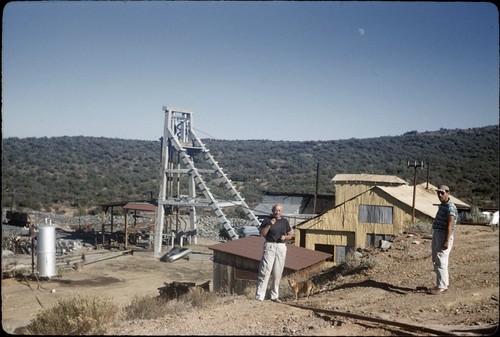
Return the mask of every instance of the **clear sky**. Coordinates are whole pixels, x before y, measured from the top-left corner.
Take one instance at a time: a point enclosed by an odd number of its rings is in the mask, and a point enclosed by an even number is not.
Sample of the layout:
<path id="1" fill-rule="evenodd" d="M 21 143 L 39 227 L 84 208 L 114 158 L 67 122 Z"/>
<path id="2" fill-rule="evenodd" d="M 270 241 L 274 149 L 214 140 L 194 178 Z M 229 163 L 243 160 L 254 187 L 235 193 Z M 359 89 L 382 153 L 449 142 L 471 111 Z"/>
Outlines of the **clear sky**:
<path id="1" fill-rule="evenodd" d="M 163 134 L 164 114 L 162 107 L 166 106 L 194 111 L 193 125 L 199 137 L 236 140 L 259 139 L 298 141 L 396 136 L 411 131 L 480 127 L 499 124 L 499 27 L 497 6 L 487 2 L 304 2 L 272 1 L 268 2 L 74 1 L 9 2 L 3 9 L 2 51 L 2 137 L 87 136 L 157 141 Z"/>

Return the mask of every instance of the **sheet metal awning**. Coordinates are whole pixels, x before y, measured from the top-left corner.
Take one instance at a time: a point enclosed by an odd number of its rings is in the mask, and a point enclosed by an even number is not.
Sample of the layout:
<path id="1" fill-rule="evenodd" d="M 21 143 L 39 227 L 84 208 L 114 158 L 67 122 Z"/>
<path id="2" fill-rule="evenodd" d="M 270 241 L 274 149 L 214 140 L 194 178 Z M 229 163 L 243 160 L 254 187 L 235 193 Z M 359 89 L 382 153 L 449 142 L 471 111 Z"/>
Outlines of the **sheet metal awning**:
<path id="1" fill-rule="evenodd" d="M 123 209 L 128 210 L 134 210 L 148 212 L 156 212 L 157 208 L 158 207 L 150 203 L 130 202 L 123 206 Z"/>

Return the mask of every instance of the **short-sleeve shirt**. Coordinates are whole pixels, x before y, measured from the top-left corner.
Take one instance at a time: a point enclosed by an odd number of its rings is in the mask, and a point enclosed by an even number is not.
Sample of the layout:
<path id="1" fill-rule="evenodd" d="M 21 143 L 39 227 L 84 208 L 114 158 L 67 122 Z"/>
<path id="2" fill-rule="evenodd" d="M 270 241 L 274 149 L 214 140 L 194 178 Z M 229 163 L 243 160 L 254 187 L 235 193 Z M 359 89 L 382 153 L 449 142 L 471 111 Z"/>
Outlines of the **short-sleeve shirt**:
<path id="1" fill-rule="evenodd" d="M 281 242 L 281 236 L 286 234 L 292 230 L 289 224 L 288 220 L 283 217 L 279 219 L 276 219 L 276 223 L 271 226 L 265 237 L 266 241 L 271 242 Z M 271 218 L 267 218 L 263 220 L 263 222 L 259 228 L 260 232 L 266 226 L 271 223 Z"/>
<path id="2" fill-rule="evenodd" d="M 433 230 L 444 231 L 448 231 L 448 217 L 452 215 L 454 216 L 454 222 L 452 231 L 454 231 L 458 220 L 458 212 L 456 206 L 450 199 L 446 202 L 444 202 L 439 205 L 438 211 L 433 222 L 432 227 Z"/>

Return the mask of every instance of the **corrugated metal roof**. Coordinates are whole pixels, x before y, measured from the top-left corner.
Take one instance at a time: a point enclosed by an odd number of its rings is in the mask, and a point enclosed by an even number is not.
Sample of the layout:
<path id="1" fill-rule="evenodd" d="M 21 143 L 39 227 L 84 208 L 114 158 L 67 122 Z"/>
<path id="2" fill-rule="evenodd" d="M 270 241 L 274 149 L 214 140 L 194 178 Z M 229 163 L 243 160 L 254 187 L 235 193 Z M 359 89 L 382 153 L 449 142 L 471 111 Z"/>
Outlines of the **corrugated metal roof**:
<path id="1" fill-rule="evenodd" d="M 425 190 L 429 190 L 429 194 L 430 193 L 437 199 L 438 199 L 436 195 L 438 187 L 435 186 L 429 183 L 428 184 L 424 182 L 425 183 L 417 184 L 417 186 Z M 451 199 L 455 204 L 458 208 L 470 208 L 471 206 L 463 201 L 455 197 L 450 193 L 450 197 Z M 439 199 L 436 203 L 439 204 Z"/>
<path id="2" fill-rule="evenodd" d="M 104 207 L 112 207 L 123 206 L 129 203 L 148 203 L 148 201 L 143 199 L 138 200 L 138 199 L 134 200 L 124 200 L 98 204 L 99 206 Z"/>
<path id="3" fill-rule="evenodd" d="M 274 204 L 279 203 L 283 205 L 283 216 L 290 217 L 302 214 L 310 214 L 314 213 L 314 194 L 300 194 L 296 193 L 292 194 L 276 194 L 265 194 L 261 202 L 254 209 L 254 213 L 257 217 L 261 218 L 269 215 Z M 321 213 L 333 207 L 334 203 L 334 195 L 316 195 L 316 213 Z"/>
<path id="4" fill-rule="evenodd" d="M 436 199 L 439 203 L 439 199 L 437 199 L 436 195 L 430 195 L 428 191 L 417 186 L 415 193 L 415 209 L 422 213 L 427 215 L 432 218 L 435 216 L 438 208 L 436 201 Z M 374 187 L 374 189 L 380 189 L 396 199 L 411 207 L 409 208 L 413 207 L 413 186 L 404 185 L 400 186 L 392 186 L 394 187 L 380 186 Z"/>
<path id="5" fill-rule="evenodd" d="M 264 195 L 262 202 L 257 205 L 254 210 L 254 214 L 257 216 L 266 216 L 270 214 L 275 203 L 281 203 L 283 207 L 283 212 L 282 212 L 284 216 L 292 214 L 300 214 L 300 208 L 302 204 L 303 197 L 299 196 L 277 195 Z"/>
<path id="6" fill-rule="evenodd" d="M 260 261 L 263 251 L 263 247 L 265 239 L 262 237 L 250 236 L 252 237 L 247 237 L 210 246 L 207 248 L 256 261 Z M 322 261 L 324 261 L 333 255 L 296 246 L 293 244 L 287 244 L 287 254 L 285 262 L 285 268 L 297 271 L 301 270 Z"/>
<path id="7" fill-rule="evenodd" d="M 129 210 L 133 210 L 149 212 L 156 212 L 157 208 L 158 207 L 154 205 L 149 203 L 131 202 L 129 202 L 123 206 L 123 209 Z"/>
<path id="8" fill-rule="evenodd" d="M 266 216 L 270 215 L 272 211 L 272 207 L 273 207 L 275 203 L 261 203 L 256 206 L 254 210 L 254 214 L 257 216 Z M 283 205 L 283 210 L 282 214 L 286 217 L 287 215 L 300 214 L 299 212 L 301 204 L 297 205 Z"/>
<path id="9" fill-rule="evenodd" d="M 427 190 L 423 184 L 418 184 L 415 193 L 415 209 L 427 215 L 432 218 L 434 218 L 437 212 L 440 202 L 436 193 L 436 187 L 430 184 Z M 402 185 L 402 186 L 387 187 L 381 186 L 374 187 L 382 190 L 388 194 L 411 207 L 413 207 L 413 186 Z M 457 198 L 453 197 L 450 193 L 450 198 L 458 208 L 470 208 L 470 206 Z"/>
<path id="10" fill-rule="evenodd" d="M 378 182 L 383 183 L 406 184 L 408 183 L 406 181 L 396 176 L 390 175 L 385 175 L 363 174 L 336 174 L 331 181 L 335 183 L 336 182 L 370 182 L 374 183 Z"/>

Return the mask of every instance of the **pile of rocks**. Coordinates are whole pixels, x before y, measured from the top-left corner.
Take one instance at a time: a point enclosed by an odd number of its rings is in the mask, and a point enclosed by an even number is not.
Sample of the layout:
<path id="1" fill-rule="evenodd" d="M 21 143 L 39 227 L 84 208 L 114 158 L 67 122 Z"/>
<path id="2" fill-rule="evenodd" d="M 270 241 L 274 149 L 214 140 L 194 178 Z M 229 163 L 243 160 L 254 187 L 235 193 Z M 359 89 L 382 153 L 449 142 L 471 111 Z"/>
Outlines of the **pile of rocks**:
<path id="1" fill-rule="evenodd" d="M 32 250 L 36 250 L 36 240 L 37 242 L 36 232 L 33 238 L 30 236 L 28 228 L 12 226 L 4 224 L 2 226 L 2 256 L 11 254 L 5 251 L 9 251 L 14 254 L 31 254 Z M 56 234 L 55 251 L 56 255 L 65 255 L 83 251 L 84 250 L 89 250 L 94 249 L 94 245 L 84 241 L 83 239 L 64 239 L 65 234 L 56 228 Z"/>
<path id="2" fill-rule="evenodd" d="M 97 244 L 97 240 L 102 229 L 102 221 L 100 215 L 75 216 L 77 217 L 34 211 L 33 216 L 35 228 L 39 225 L 50 224 L 56 227 L 56 256 L 64 255 L 79 252 L 83 249 L 93 249 Z M 5 224 L 5 210 L 3 214 L 2 237 L 2 250 L 10 251 L 16 254 L 31 254 L 32 249 L 36 249 L 36 233 L 33 247 L 32 239 L 29 232 L 29 228 L 12 226 Z M 198 216 L 196 223 L 196 237 L 218 241 L 222 241 L 221 234 L 221 225 L 217 223 L 217 218 L 213 216 Z M 128 231 L 136 234 L 146 240 L 155 227 L 155 217 L 145 217 L 136 218 L 134 227 L 129 223 Z M 176 217 L 178 224 L 175 228 L 179 234 L 187 236 L 190 232 L 189 218 L 185 216 Z M 124 216 L 113 216 L 113 233 L 123 233 L 125 221 Z M 252 225 L 251 220 L 241 219 L 230 219 L 231 224 L 236 232 L 243 227 Z M 111 219 L 106 219 L 106 223 L 110 223 Z"/>

